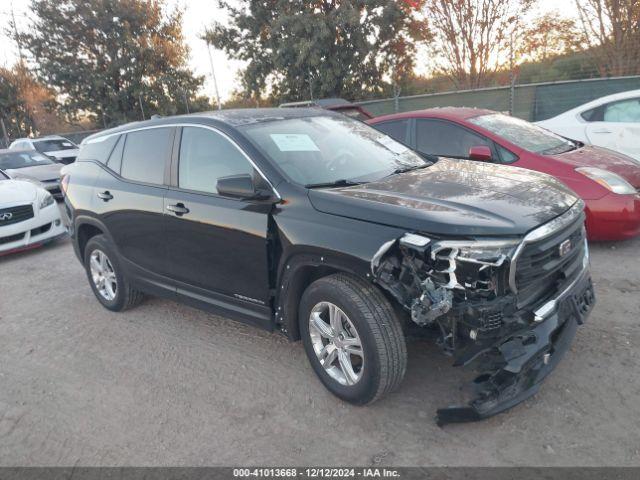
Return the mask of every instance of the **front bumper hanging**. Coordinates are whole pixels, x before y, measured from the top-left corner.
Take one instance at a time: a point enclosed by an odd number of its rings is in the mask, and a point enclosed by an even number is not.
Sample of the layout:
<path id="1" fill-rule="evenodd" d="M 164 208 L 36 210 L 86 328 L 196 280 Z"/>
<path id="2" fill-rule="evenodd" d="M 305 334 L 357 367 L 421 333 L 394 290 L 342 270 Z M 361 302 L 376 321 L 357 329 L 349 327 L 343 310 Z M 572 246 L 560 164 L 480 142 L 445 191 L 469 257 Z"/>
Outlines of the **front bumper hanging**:
<path id="1" fill-rule="evenodd" d="M 459 423 L 481 420 L 511 408 L 537 393 L 543 380 L 554 369 L 570 346 L 578 326 L 586 320 L 595 302 L 595 296 L 588 268 L 582 272 L 578 278 L 557 297 L 535 311 L 536 321 L 528 328 L 516 330 L 497 340 L 493 339 L 485 344 L 477 345 L 472 353 L 464 352 L 456 358 L 455 365 L 482 364 L 487 369 L 472 383 L 477 396 L 466 406 L 456 406 L 439 409 L 437 413 L 437 424 L 441 426 L 452 423 Z"/>

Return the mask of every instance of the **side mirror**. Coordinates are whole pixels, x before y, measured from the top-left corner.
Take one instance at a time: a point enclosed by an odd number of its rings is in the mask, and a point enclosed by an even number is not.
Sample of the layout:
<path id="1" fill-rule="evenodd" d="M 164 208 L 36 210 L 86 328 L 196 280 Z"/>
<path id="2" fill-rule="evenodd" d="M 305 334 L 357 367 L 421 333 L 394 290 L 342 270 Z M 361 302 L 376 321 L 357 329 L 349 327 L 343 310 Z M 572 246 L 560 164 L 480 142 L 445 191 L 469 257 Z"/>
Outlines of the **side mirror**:
<path id="1" fill-rule="evenodd" d="M 248 174 L 238 174 L 219 178 L 216 187 L 218 194 L 225 196 L 233 197 L 243 199 L 266 200 L 272 197 L 272 193 L 256 187 L 252 175 Z"/>
<path id="2" fill-rule="evenodd" d="M 492 161 L 492 154 L 491 149 L 487 146 L 474 146 L 469 149 L 469 159 L 473 160 L 482 161 Z"/>

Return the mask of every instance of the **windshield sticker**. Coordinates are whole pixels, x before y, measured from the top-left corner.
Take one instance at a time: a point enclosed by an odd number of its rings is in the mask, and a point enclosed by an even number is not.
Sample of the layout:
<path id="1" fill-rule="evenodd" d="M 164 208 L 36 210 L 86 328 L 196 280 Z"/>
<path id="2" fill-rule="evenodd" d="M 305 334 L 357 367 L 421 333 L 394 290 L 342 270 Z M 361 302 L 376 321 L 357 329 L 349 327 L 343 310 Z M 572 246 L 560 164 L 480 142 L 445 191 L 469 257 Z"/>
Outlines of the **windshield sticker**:
<path id="1" fill-rule="evenodd" d="M 401 154 L 407 151 L 408 149 L 407 147 L 388 136 L 382 136 L 376 140 L 386 148 L 396 154 Z"/>
<path id="2" fill-rule="evenodd" d="M 271 138 L 277 146 L 281 152 L 304 152 L 319 151 L 319 149 L 308 134 L 270 134 Z"/>

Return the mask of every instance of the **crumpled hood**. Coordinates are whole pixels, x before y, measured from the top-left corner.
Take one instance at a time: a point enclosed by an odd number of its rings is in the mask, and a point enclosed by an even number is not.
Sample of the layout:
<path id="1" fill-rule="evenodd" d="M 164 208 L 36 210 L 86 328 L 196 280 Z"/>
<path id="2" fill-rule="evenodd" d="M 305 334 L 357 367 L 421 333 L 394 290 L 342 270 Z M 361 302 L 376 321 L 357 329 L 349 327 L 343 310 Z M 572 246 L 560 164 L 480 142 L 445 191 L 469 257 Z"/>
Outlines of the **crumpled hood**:
<path id="1" fill-rule="evenodd" d="M 561 154 L 552 156 L 552 158 L 564 161 L 576 167 L 596 167 L 613 172 L 621 176 L 637 189 L 640 189 L 640 163 L 625 155 L 605 148 L 592 146 L 585 146 L 575 150 Z"/>
<path id="2" fill-rule="evenodd" d="M 0 208 L 8 206 L 23 205 L 32 203 L 36 198 L 38 189 L 35 185 L 27 181 L 11 180 L 0 180 Z"/>
<path id="3" fill-rule="evenodd" d="M 430 167 L 388 177 L 379 181 L 351 187 L 309 190 L 309 197 L 314 208 L 325 213 L 404 228 L 411 231 L 450 236 L 468 236 L 521 235 L 565 212 L 578 200 L 575 194 L 553 177 L 533 171 L 493 164 L 443 158 Z"/>
<path id="4" fill-rule="evenodd" d="M 16 169 L 11 169 L 5 170 L 12 178 L 29 178 L 40 181 L 57 180 L 61 177 L 60 169 L 65 165 L 57 164 L 53 164 L 41 165 Z"/>

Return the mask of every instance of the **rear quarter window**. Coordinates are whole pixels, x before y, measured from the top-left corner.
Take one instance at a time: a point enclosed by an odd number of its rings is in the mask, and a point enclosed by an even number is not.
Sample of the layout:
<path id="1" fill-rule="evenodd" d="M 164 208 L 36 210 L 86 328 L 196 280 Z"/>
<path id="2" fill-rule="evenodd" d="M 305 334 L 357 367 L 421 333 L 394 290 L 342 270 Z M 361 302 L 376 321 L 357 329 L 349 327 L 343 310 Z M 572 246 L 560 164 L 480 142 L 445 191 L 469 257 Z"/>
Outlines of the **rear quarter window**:
<path id="1" fill-rule="evenodd" d="M 117 134 L 113 136 L 103 137 L 98 137 L 80 145 L 79 153 L 77 159 L 79 161 L 97 161 L 105 165 L 119 137 Z"/>

